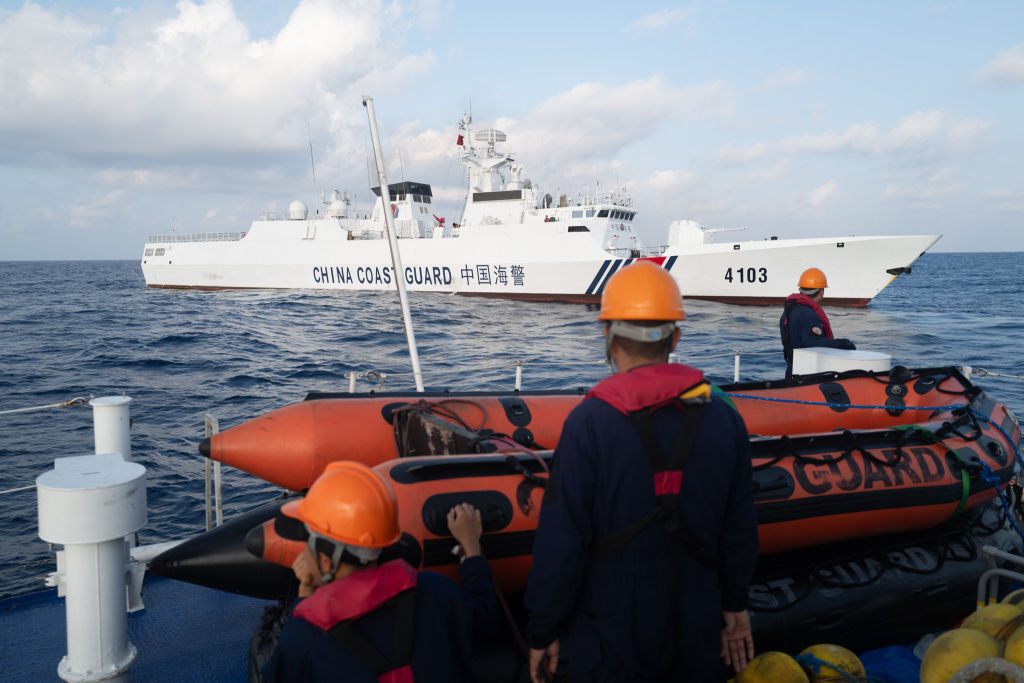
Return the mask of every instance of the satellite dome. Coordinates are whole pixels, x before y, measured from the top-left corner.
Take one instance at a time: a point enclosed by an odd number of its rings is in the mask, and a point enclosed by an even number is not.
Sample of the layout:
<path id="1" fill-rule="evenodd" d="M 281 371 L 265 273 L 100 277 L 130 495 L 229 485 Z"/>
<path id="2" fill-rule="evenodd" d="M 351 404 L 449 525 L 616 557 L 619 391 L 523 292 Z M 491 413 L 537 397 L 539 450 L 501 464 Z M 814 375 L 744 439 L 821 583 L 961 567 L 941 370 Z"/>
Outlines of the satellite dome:
<path id="1" fill-rule="evenodd" d="M 293 200 L 289 206 L 289 218 L 292 220 L 305 220 L 308 215 L 308 209 L 305 203 L 300 200 Z"/>
<path id="2" fill-rule="evenodd" d="M 334 218 L 343 218 L 347 216 L 347 206 L 345 202 L 340 199 L 336 199 L 331 201 L 328 207 L 328 216 Z"/>

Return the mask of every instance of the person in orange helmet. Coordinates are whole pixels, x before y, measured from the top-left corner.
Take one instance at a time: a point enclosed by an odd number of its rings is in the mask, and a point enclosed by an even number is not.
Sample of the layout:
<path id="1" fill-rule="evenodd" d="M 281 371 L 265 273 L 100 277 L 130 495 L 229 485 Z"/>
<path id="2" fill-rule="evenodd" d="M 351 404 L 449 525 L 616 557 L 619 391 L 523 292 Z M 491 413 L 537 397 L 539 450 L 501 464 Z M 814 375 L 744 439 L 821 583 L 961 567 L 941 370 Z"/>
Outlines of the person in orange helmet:
<path id="1" fill-rule="evenodd" d="M 486 637 L 499 629 L 500 611 L 492 574 L 480 551 L 482 524 L 479 511 L 465 503 L 454 506 L 447 515 L 449 530 L 465 553 L 460 567 L 461 588 L 450 579 L 432 572 L 419 572 L 401 558 L 378 564 L 381 551 L 401 538 L 394 494 L 388 482 L 363 463 L 335 461 L 319 476 L 303 499 L 285 504 L 281 512 L 302 522 L 308 534 L 308 547 L 292 565 L 299 582 L 299 598 L 280 634 L 276 649 L 261 670 L 266 681 L 327 681 L 412 683 L 472 680 L 467 668 L 474 637 Z"/>
<path id="2" fill-rule="evenodd" d="M 554 464 L 541 507 L 526 595 L 531 679 L 538 683 L 554 675 L 561 659 L 570 681 L 726 681 L 728 664 L 741 671 L 753 654 L 752 632 L 746 605 L 758 547 L 748 436 L 740 414 L 712 392 L 701 370 L 666 361 L 681 336 L 676 322 L 686 319 L 675 278 L 652 261 L 640 261 L 613 274 L 603 293 L 599 319 L 604 323 L 606 357 L 614 373 L 597 384 L 567 418 L 554 455 Z"/>
<path id="3" fill-rule="evenodd" d="M 793 349 L 815 347 L 824 347 L 851 350 L 855 350 L 856 346 L 850 339 L 835 339 L 828 317 L 820 306 L 824 295 L 824 291 L 828 284 L 824 272 L 817 268 L 809 268 L 803 272 L 798 282 L 799 292 L 791 295 L 787 298 L 783 312 L 780 318 L 780 331 L 784 355 L 787 365 L 785 377 L 792 377 Z"/>

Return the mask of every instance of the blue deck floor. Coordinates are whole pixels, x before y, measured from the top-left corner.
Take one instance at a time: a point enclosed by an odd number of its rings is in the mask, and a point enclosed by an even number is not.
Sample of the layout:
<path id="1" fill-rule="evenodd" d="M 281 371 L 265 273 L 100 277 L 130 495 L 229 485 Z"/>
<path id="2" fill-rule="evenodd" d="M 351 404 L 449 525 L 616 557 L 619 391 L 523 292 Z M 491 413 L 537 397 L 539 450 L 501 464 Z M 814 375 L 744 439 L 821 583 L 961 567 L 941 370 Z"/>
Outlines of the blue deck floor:
<path id="1" fill-rule="evenodd" d="M 138 648 L 138 657 L 127 675 L 130 681 L 189 681 L 246 683 L 249 642 L 269 601 L 236 595 L 164 578 L 148 576 L 144 585 L 143 597 L 147 609 L 128 615 L 128 639 Z M 65 605 L 54 589 L 0 601 L 0 681 L 57 681 L 57 665 L 66 652 Z M 919 662 L 906 646 L 863 652 L 863 660 L 870 673 L 886 683 L 916 683 Z M 515 666 L 503 667 L 512 672 Z"/>
<path id="2" fill-rule="evenodd" d="M 218 591 L 159 577 L 147 577 L 142 594 L 147 609 L 128 615 L 128 636 L 139 652 L 128 678 L 134 681 L 175 681 L 246 682 L 249 641 L 260 620 L 266 601 Z M 54 589 L 0 601 L 0 681 L 57 681 L 57 664 L 67 651 L 65 605 Z"/>

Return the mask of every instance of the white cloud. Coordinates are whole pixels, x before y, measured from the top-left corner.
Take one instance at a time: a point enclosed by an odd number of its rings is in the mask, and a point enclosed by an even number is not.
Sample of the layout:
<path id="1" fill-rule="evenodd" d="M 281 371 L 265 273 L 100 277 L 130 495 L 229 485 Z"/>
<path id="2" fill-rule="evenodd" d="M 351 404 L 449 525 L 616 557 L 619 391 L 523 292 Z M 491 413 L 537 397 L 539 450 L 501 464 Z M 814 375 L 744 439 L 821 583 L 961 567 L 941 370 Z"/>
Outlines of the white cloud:
<path id="1" fill-rule="evenodd" d="M 647 145 L 655 134 L 665 136 L 667 143 L 675 143 L 674 136 L 684 135 L 683 128 L 672 124 L 685 118 L 726 117 L 733 112 L 733 92 L 720 82 L 690 87 L 672 87 L 660 75 L 620 85 L 610 85 L 592 82 L 582 83 L 543 102 L 520 118 L 500 117 L 492 121 L 474 119 L 474 130 L 494 127 L 508 134 L 508 148 L 526 168 L 525 177 L 554 195 L 558 191 L 575 192 L 589 187 L 590 192 L 604 191 L 614 186 L 630 188 L 648 184 L 684 186 L 693 182 L 695 175 L 681 170 L 652 171 L 646 179 L 624 182 L 630 171 L 617 157 L 624 148 L 633 144 Z M 386 148 L 400 148 L 405 169 L 414 169 L 417 177 L 447 179 L 447 183 L 433 182 L 435 197 L 464 196 L 464 170 L 456 155 L 457 128 L 422 129 L 417 121 L 400 128 Z M 393 151 L 385 161 L 390 169 L 397 169 L 397 155 Z"/>
<path id="2" fill-rule="evenodd" d="M 784 155 L 816 154 L 825 155 L 849 154 L 873 157 L 896 154 L 906 154 L 919 159 L 929 159 L 978 144 L 991 127 L 991 123 L 977 119 L 959 119 L 945 112 L 933 111 L 916 111 L 898 120 L 890 131 L 882 133 L 874 122 L 854 124 L 844 130 L 787 137 L 774 143 L 761 143 L 745 146 L 725 145 L 719 148 L 717 155 L 721 163 L 732 164 L 749 163 L 765 157 Z"/>
<path id="3" fill-rule="evenodd" d="M 648 31 L 655 31 L 670 26 L 683 23 L 691 27 L 696 14 L 696 8 L 691 6 L 678 8 L 666 9 L 642 16 L 627 25 L 627 30 Z"/>
<path id="4" fill-rule="evenodd" d="M 696 182 L 697 178 L 695 174 L 691 172 L 677 169 L 670 170 L 659 170 L 652 173 L 643 183 L 656 190 L 676 190 L 683 187 L 691 186 Z"/>
<path id="5" fill-rule="evenodd" d="M 917 208 L 937 209 L 942 207 L 942 200 L 957 194 L 963 189 L 957 178 L 954 170 L 948 167 L 944 167 L 935 171 L 917 174 L 910 174 L 902 178 L 897 178 L 887 183 L 882 193 L 884 199 L 903 201 Z"/>
<path id="6" fill-rule="evenodd" d="M 828 182 L 814 189 L 810 194 L 808 198 L 808 203 L 814 207 L 819 207 L 833 200 L 838 197 L 838 186 L 835 180 L 829 180 Z"/>
<path id="7" fill-rule="evenodd" d="M 421 73 L 434 60 L 430 53 L 400 57 L 401 25 L 395 23 L 399 10 L 378 0 L 302 0 L 278 34 L 266 40 L 253 40 L 228 0 L 178 1 L 174 15 L 155 17 L 129 10 L 109 16 L 110 25 L 100 25 L 30 3 L 0 18 L 0 144 L 8 154 L 38 160 L 55 156 L 105 160 L 112 165 L 137 165 L 137 159 L 153 156 L 167 162 L 176 157 L 225 163 L 296 148 L 306 140 L 307 120 L 313 119 L 313 129 L 337 130 L 357 124 L 361 143 L 365 121 L 359 102 L 360 90 L 370 84 L 386 87 L 411 74 Z"/>
<path id="8" fill-rule="evenodd" d="M 985 197 L 993 203 L 999 211 L 1013 213 L 1024 212 L 1024 189 L 1015 190 L 1007 189 L 994 189 L 985 193 Z"/>
<path id="9" fill-rule="evenodd" d="M 787 158 L 782 158 L 775 163 L 769 166 L 752 170 L 743 175 L 747 182 L 764 183 L 777 180 L 785 176 L 789 171 L 792 165 L 791 161 Z"/>
<path id="10" fill-rule="evenodd" d="M 803 83 L 808 79 L 808 74 L 802 69 L 797 69 L 793 70 L 780 70 L 766 77 L 761 83 L 761 87 L 768 90 L 779 90 L 794 87 Z"/>
<path id="11" fill-rule="evenodd" d="M 580 84 L 543 102 L 520 121 L 506 120 L 498 122 L 517 134 L 517 148 L 555 159 L 611 158 L 622 148 L 637 140 L 646 138 L 668 122 L 686 117 L 706 118 L 731 116 L 733 109 L 733 92 L 721 81 L 693 87 L 676 87 L 669 84 L 659 75 L 617 86 L 591 82 Z"/>
<path id="12" fill-rule="evenodd" d="M 979 77 L 996 83 L 1010 85 L 1024 83 L 1024 42 L 1002 52 L 982 67 L 979 73 Z"/>
<path id="13" fill-rule="evenodd" d="M 69 221 L 72 228 L 87 228 L 94 227 L 97 222 L 119 213 L 127 196 L 127 192 L 123 190 L 116 190 L 98 195 L 79 197 L 69 205 Z"/>

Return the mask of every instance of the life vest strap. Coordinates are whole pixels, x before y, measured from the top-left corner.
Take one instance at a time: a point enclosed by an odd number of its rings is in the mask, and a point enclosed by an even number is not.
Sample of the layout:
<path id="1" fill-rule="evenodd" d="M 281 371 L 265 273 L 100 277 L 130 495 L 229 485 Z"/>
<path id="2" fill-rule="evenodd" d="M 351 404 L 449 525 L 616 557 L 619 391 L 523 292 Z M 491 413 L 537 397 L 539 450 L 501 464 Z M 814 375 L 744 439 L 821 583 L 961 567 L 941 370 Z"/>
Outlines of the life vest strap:
<path id="1" fill-rule="evenodd" d="M 415 600 L 415 587 L 400 593 L 395 599 L 396 610 L 394 648 L 394 661 L 390 661 L 364 636 L 354 627 L 354 620 L 345 620 L 328 629 L 327 633 L 376 675 L 381 683 L 413 683 L 413 676 L 411 666 L 413 643 Z"/>
<path id="2" fill-rule="evenodd" d="M 692 453 L 700 420 L 706 406 L 705 402 L 692 402 L 685 405 L 683 421 L 670 458 L 666 458 L 659 441 L 650 410 L 642 409 L 630 414 L 643 442 L 654 476 L 656 504 L 645 516 L 622 528 L 594 541 L 590 554 L 595 560 L 623 547 L 654 519 L 661 519 L 663 527 L 670 536 L 682 540 L 686 553 L 709 568 L 717 568 L 718 560 L 716 556 L 698 545 L 688 533 L 678 514 L 678 496 L 685 473 L 685 469 Z"/>

